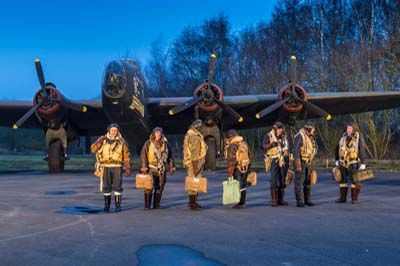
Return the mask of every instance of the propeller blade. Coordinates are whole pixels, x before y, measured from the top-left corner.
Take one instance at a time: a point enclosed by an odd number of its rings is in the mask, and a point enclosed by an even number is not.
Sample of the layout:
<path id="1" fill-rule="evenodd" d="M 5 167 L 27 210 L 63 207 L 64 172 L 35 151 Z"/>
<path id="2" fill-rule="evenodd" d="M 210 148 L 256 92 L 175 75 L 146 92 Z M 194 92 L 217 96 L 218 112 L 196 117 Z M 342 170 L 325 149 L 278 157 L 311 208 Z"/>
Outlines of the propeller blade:
<path id="1" fill-rule="evenodd" d="M 87 106 L 76 103 L 54 99 L 51 100 L 58 103 L 59 103 L 63 106 L 70 109 L 81 112 L 86 112 L 87 110 Z"/>
<path id="2" fill-rule="evenodd" d="M 39 103 L 34 106 L 18 120 L 13 126 L 14 129 L 16 129 L 20 127 L 31 115 L 35 112 L 40 105 L 42 103 Z"/>
<path id="3" fill-rule="evenodd" d="M 43 75 L 43 71 L 40 60 L 39 59 L 35 59 L 35 64 L 38 77 L 40 85 L 41 85 L 43 96 L 45 96 L 45 98 L 48 98 L 48 95 L 46 90 L 44 74 Z"/>
<path id="4" fill-rule="evenodd" d="M 320 117 L 322 117 L 329 121 L 332 118 L 331 115 L 321 108 L 316 105 L 304 100 L 300 98 L 298 98 L 309 112 L 313 113 L 319 116 Z"/>
<path id="5" fill-rule="evenodd" d="M 189 108 L 200 101 L 205 97 L 205 95 L 204 93 L 199 96 L 200 97 L 193 98 L 180 105 L 175 106 L 174 108 L 170 109 L 168 113 L 171 115 L 171 116 L 183 111 L 183 110 L 187 110 L 185 109 Z"/>
<path id="6" fill-rule="evenodd" d="M 211 89 L 211 85 L 215 74 L 216 56 L 215 54 L 211 54 L 210 59 L 209 69 L 208 74 L 208 89 Z"/>
<path id="7" fill-rule="evenodd" d="M 256 114 L 256 118 L 259 119 L 260 119 L 266 115 L 274 111 L 280 107 L 290 99 L 288 98 L 286 98 L 271 105 L 265 108 Z"/>
<path id="8" fill-rule="evenodd" d="M 291 57 L 291 61 L 289 71 L 289 77 L 291 85 L 292 90 L 294 90 L 296 82 L 297 82 L 297 63 L 296 58 L 293 54 Z"/>
<path id="9" fill-rule="evenodd" d="M 234 118 L 237 122 L 242 123 L 244 120 L 242 116 L 231 107 L 220 101 L 214 97 L 213 98 L 213 99 L 221 108 Z"/>

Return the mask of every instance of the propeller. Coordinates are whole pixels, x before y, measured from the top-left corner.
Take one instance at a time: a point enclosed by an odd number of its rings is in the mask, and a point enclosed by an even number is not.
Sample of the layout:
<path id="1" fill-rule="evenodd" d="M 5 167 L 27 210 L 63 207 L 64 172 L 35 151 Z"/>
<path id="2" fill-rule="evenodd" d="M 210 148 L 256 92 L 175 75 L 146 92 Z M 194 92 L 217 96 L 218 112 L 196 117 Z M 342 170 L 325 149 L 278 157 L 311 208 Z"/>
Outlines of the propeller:
<path id="1" fill-rule="evenodd" d="M 38 78 L 41 87 L 41 91 L 42 91 L 41 97 L 38 98 L 38 103 L 35 105 L 24 114 L 13 126 L 14 130 L 15 129 L 19 128 L 22 124 L 28 120 L 31 115 L 40 107 L 44 105 L 46 105 L 50 102 L 56 102 L 69 109 L 85 112 L 87 111 L 87 107 L 84 105 L 69 102 L 64 100 L 56 99 L 52 97 L 47 93 L 45 80 L 43 70 L 41 63 L 39 59 L 35 59 L 35 65 Z"/>
<path id="2" fill-rule="evenodd" d="M 213 79 L 215 75 L 216 55 L 211 53 L 208 73 L 207 88 L 197 97 L 189 100 L 184 103 L 173 108 L 169 110 L 169 115 L 173 115 L 178 113 L 189 108 L 195 104 L 206 98 L 212 100 L 220 106 L 223 110 L 236 119 L 239 123 L 243 122 L 243 117 L 232 108 L 221 101 L 215 97 L 211 87 L 212 85 Z"/>
<path id="3" fill-rule="evenodd" d="M 285 98 L 265 108 L 256 114 L 256 118 L 259 119 L 272 112 L 279 108 L 291 99 L 295 99 L 295 100 L 300 102 L 304 105 L 305 109 L 321 117 L 323 117 L 327 120 L 331 120 L 331 115 L 316 105 L 309 102 L 299 97 L 296 91 L 297 73 L 297 63 L 295 55 L 291 56 L 291 61 L 289 69 L 289 79 L 291 91 L 285 94 Z"/>

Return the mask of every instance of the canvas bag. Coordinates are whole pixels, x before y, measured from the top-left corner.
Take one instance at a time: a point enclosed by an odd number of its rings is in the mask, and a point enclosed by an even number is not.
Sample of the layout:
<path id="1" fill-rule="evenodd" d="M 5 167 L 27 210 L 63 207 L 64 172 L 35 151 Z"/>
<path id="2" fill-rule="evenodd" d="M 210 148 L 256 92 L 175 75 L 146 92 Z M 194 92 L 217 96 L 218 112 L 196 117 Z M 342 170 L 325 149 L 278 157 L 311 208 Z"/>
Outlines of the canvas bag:
<path id="1" fill-rule="evenodd" d="M 139 189 L 143 189 L 152 190 L 153 188 L 153 177 L 149 174 L 145 173 L 147 174 L 138 173 L 136 176 L 135 180 L 136 182 L 136 188 Z"/>
<path id="2" fill-rule="evenodd" d="M 186 177 L 185 182 L 185 189 L 187 192 L 191 192 L 195 191 L 196 192 L 207 193 L 207 178 L 201 177 Z"/>
<path id="3" fill-rule="evenodd" d="M 224 181 L 223 184 L 223 204 L 235 204 L 239 202 L 240 200 L 240 189 L 239 182 L 231 177 L 228 177 L 228 180 Z"/>

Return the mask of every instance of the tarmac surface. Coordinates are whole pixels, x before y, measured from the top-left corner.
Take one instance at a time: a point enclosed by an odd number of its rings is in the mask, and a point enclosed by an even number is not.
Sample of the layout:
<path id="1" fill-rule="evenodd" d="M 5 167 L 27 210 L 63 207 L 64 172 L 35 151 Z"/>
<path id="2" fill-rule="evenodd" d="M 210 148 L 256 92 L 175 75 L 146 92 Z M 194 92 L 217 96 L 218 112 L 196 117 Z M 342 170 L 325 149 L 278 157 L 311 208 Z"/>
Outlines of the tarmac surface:
<path id="1" fill-rule="evenodd" d="M 0 200 L 0 266 L 39 265 L 73 266 L 78 265 L 143 265 L 282 265 L 286 266 L 309 265 L 396 265 L 400 265 L 400 173 L 375 172 L 376 177 L 363 183 L 358 204 L 352 204 L 348 194 L 348 202 L 341 204 L 333 203 L 338 195 L 338 184 L 332 180 L 329 171 L 319 171 L 319 181 L 313 188 L 312 199 L 316 207 L 296 208 L 292 183 L 286 191 L 286 196 L 289 206 L 273 208 L 269 204 L 269 174 L 258 170 L 258 185 L 248 189 L 246 209 L 238 210 L 222 204 L 222 182 L 226 177 L 225 171 L 205 172 L 209 183 L 208 194 L 199 194 L 199 202 L 204 208 L 200 211 L 192 211 L 187 207 L 188 197 L 184 190 L 185 171 L 181 170 L 168 179 L 161 203 L 165 209 L 143 211 L 143 192 L 134 188 L 134 177 L 124 177 L 123 212 L 103 214 L 103 196 L 99 189 L 98 179 L 91 172 L 77 170 L 56 174 L 38 171 L 32 172 L 0 172 L 0 186 L 2 193 Z"/>

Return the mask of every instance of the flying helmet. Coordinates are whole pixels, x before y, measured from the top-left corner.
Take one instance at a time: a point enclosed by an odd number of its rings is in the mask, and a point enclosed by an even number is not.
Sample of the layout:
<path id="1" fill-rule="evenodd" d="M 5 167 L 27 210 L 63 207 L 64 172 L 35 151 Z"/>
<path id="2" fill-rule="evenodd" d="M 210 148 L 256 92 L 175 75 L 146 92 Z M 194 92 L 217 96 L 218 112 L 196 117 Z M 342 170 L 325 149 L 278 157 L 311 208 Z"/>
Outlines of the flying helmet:
<path id="1" fill-rule="evenodd" d="M 158 131 L 163 134 L 163 128 L 161 127 L 155 127 L 152 132 L 155 133 L 157 131 Z"/>
<path id="2" fill-rule="evenodd" d="M 109 130 L 114 127 L 118 129 L 119 132 L 120 128 L 118 124 L 116 123 L 112 123 L 107 127 L 107 131 L 111 131 Z"/>
<path id="3" fill-rule="evenodd" d="M 308 119 L 305 123 L 304 128 L 306 131 L 310 133 L 313 128 L 314 128 L 314 124 L 313 121 L 309 120 Z"/>
<path id="4" fill-rule="evenodd" d="M 236 130 L 234 129 L 230 129 L 229 131 L 228 129 L 227 136 L 229 139 L 233 137 L 238 136 L 238 134 Z"/>
<path id="5" fill-rule="evenodd" d="M 199 128 L 204 125 L 203 124 L 202 120 L 198 119 L 197 119 L 193 121 L 191 125 L 192 128 Z"/>
<path id="6" fill-rule="evenodd" d="M 274 129 L 276 130 L 277 129 L 285 127 L 284 126 L 282 122 L 277 121 L 277 122 L 274 123 L 273 128 Z"/>

